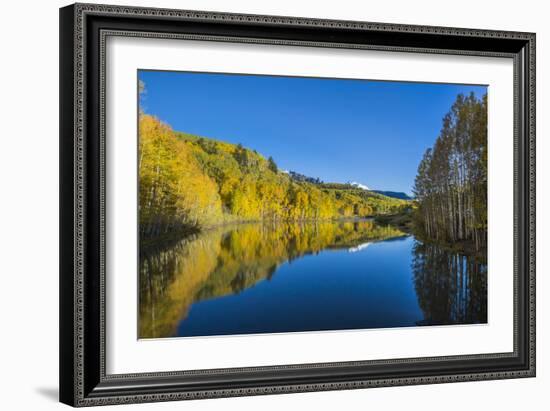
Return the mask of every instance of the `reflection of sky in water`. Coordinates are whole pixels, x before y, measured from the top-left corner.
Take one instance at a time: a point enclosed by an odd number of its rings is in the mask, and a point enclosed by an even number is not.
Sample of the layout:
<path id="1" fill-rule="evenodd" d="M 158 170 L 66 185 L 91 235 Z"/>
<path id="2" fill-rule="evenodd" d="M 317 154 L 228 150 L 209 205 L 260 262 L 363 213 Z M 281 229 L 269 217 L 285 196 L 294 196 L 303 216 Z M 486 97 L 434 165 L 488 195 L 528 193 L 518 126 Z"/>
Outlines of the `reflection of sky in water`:
<path id="1" fill-rule="evenodd" d="M 299 224 L 248 224 L 214 229 L 144 256 L 141 262 L 140 337 L 197 336 L 398 327 L 425 325 L 484 323 L 487 317 L 487 286 L 486 267 L 469 258 L 450 253 L 436 246 L 423 244 L 393 228 L 380 226 L 371 221 L 341 223 Z"/>
<path id="2" fill-rule="evenodd" d="M 358 245 L 359 246 L 353 247 L 352 247 L 348 249 L 348 252 L 353 253 L 361 251 L 367 248 L 371 243 L 369 242 Z"/>
<path id="3" fill-rule="evenodd" d="M 179 324 L 178 331 L 179 336 L 192 335 L 231 334 L 370 328 L 412 326 L 424 318 L 418 304 L 410 271 L 410 256 L 413 238 L 402 241 L 374 243 L 365 252 L 351 254 L 346 250 L 331 250 L 308 256 L 281 265 L 271 280 L 265 280 L 239 293 L 196 303 L 191 307 L 188 317 Z"/>

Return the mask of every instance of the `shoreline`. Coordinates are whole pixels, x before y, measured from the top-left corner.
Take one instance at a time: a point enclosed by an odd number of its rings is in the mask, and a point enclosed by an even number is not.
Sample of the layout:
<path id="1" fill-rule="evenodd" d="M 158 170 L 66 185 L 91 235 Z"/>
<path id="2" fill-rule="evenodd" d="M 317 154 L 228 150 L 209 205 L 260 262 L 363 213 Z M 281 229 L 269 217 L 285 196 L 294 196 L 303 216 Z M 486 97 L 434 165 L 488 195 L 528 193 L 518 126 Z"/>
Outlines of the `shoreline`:
<path id="1" fill-rule="evenodd" d="M 232 226 L 239 226 L 251 224 L 263 224 L 267 225 L 283 223 L 284 224 L 309 224 L 332 223 L 349 222 L 376 221 L 376 216 L 370 216 L 362 217 L 355 216 L 351 217 L 346 217 L 323 219 L 272 219 L 260 220 L 256 219 L 252 220 L 228 220 L 217 224 L 200 227 L 196 227 L 175 231 L 158 236 L 144 239 L 139 238 L 140 248 L 146 248 L 156 243 L 179 241 L 217 229 Z"/>
<path id="2" fill-rule="evenodd" d="M 407 213 L 402 213 L 374 218 L 377 224 L 390 225 L 402 231 L 414 236 L 418 240 L 424 243 L 438 246 L 447 251 L 473 257 L 486 263 L 487 259 L 487 247 L 476 250 L 471 240 L 464 240 L 451 243 L 444 241 L 440 241 L 426 237 L 420 230 L 415 229 L 415 225 L 411 215 Z"/>

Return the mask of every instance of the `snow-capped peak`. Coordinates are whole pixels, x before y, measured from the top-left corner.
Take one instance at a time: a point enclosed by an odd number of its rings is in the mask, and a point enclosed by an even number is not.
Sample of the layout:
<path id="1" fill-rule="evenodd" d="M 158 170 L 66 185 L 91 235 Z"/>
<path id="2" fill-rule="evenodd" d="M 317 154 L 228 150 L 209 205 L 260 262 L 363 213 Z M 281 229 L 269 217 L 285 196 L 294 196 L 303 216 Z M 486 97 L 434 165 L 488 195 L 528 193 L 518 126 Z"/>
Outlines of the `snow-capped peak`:
<path id="1" fill-rule="evenodd" d="M 367 186 L 357 182 L 351 182 L 350 185 L 357 187 L 364 190 L 369 190 L 371 189 Z"/>

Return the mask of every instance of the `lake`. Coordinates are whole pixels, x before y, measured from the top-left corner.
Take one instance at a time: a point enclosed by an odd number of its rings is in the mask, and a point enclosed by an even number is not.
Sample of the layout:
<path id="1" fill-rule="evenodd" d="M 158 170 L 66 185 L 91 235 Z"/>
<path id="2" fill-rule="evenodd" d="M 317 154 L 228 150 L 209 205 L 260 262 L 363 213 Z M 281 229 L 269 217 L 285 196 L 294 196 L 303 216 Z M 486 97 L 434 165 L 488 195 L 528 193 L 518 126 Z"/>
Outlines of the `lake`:
<path id="1" fill-rule="evenodd" d="M 423 243 L 415 238 L 392 227 L 379 225 L 370 219 L 353 221 L 285 223 L 254 223 L 231 225 L 210 229 L 184 239 L 158 242 L 142 248 L 140 257 L 139 338 L 151 338 L 356 329 L 487 323 L 487 265 L 471 257 L 451 252 L 432 244 Z"/>

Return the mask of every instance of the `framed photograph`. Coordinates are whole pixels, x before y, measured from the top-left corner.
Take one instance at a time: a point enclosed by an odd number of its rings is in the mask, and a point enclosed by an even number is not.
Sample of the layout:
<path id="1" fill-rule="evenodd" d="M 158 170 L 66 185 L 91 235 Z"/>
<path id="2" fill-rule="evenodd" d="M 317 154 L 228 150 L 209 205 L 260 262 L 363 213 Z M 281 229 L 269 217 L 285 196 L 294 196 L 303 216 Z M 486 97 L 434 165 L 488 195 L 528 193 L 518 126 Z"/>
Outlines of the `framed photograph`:
<path id="1" fill-rule="evenodd" d="M 535 34 L 529 33 L 82 4 L 60 9 L 60 204 L 61 208 L 60 305 L 60 400 L 66 404 L 81 406 L 528 377 L 535 377 Z"/>

